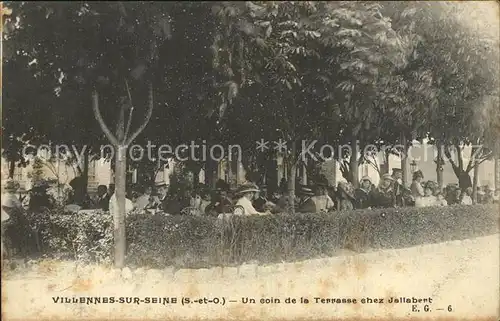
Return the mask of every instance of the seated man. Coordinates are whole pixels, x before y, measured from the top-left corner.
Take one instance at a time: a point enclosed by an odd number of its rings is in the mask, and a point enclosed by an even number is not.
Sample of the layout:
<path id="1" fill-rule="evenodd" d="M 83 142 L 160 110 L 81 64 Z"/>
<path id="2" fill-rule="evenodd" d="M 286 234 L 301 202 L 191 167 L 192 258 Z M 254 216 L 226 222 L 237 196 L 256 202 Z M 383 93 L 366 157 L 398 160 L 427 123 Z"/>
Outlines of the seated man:
<path id="1" fill-rule="evenodd" d="M 219 214 L 226 213 L 230 213 L 233 203 L 228 195 L 229 189 L 228 184 L 224 181 L 221 180 L 216 183 L 216 190 L 214 194 L 211 198 L 211 202 L 205 208 L 205 213 L 208 215 L 217 217 Z"/>
<path id="2" fill-rule="evenodd" d="M 311 198 L 315 195 L 313 192 L 311 188 L 305 186 L 301 187 L 299 194 L 300 192 L 301 199 L 298 206 L 298 212 L 303 213 L 314 213 L 317 211 L 315 201 Z"/>
<path id="3" fill-rule="evenodd" d="M 394 188 L 394 178 L 389 174 L 384 174 L 381 179 L 378 187 L 372 190 L 370 195 L 372 207 L 384 208 L 395 207 L 396 205 L 396 194 Z"/>
<path id="4" fill-rule="evenodd" d="M 261 191 L 257 192 L 255 200 L 253 202 L 253 206 L 260 212 L 264 212 L 268 210 L 272 210 L 275 209 L 276 205 L 272 202 L 268 200 L 267 190 L 267 186 L 263 185 L 260 190 Z"/>
<path id="5" fill-rule="evenodd" d="M 109 209 L 109 205 L 110 195 L 108 194 L 108 190 L 106 186 L 104 185 L 99 185 L 97 189 L 97 197 L 94 202 L 94 206 L 96 209 L 100 209 L 106 211 L 110 210 Z"/>

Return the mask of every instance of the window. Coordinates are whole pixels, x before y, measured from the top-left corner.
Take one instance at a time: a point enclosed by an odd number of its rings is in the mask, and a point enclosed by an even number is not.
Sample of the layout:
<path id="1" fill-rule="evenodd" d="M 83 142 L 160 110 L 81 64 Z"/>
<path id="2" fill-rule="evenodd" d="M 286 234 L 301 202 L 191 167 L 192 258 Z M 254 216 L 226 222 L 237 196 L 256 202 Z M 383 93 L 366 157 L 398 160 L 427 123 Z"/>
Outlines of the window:
<path id="1" fill-rule="evenodd" d="M 96 178 L 96 163 L 97 162 L 94 161 L 90 162 L 88 172 L 88 179 L 89 183 L 91 182 L 95 182 Z"/>

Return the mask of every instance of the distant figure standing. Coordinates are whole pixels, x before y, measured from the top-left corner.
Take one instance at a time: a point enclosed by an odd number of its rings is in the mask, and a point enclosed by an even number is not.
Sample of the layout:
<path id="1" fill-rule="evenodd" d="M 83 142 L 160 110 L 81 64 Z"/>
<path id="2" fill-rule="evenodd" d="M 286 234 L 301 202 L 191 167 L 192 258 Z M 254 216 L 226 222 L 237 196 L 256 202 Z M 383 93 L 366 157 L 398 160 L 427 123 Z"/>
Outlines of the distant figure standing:
<path id="1" fill-rule="evenodd" d="M 404 196 L 405 188 L 402 178 L 403 178 L 403 174 L 402 169 L 396 168 L 391 169 L 393 170 L 392 176 L 394 180 L 393 181 L 393 187 L 395 195 L 396 205 L 397 206 L 402 207 L 406 205 Z"/>

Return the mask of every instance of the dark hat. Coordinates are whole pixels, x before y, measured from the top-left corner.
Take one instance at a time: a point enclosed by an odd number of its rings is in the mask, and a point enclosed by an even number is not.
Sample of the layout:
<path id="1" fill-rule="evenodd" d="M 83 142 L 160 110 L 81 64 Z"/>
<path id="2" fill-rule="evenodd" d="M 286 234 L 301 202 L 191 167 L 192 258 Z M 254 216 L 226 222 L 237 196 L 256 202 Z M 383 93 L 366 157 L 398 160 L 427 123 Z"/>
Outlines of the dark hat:
<path id="1" fill-rule="evenodd" d="M 313 190 L 309 187 L 305 186 L 301 186 L 300 190 L 299 191 L 300 194 L 306 196 L 313 196 L 314 194 Z"/>
<path id="2" fill-rule="evenodd" d="M 413 172 L 413 178 L 420 177 L 422 177 L 423 179 L 424 176 L 422 171 L 420 170 L 416 170 L 418 171 Z"/>
<path id="3" fill-rule="evenodd" d="M 251 183 L 246 183 L 237 188 L 236 192 L 235 190 L 235 195 L 239 195 L 250 192 L 258 192 L 259 190 L 259 189 L 255 184 Z"/>
<path id="4" fill-rule="evenodd" d="M 220 179 L 216 182 L 215 187 L 217 191 L 228 191 L 229 189 L 229 184 L 225 181 L 221 179 Z"/>
<path id="5" fill-rule="evenodd" d="M 393 173 L 402 173 L 402 169 L 398 168 L 392 168 Z"/>
<path id="6" fill-rule="evenodd" d="M 80 176 L 73 178 L 69 183 L 70 186 L 74 189 L 75 189 L 83 183 L 83 178 Z"/>

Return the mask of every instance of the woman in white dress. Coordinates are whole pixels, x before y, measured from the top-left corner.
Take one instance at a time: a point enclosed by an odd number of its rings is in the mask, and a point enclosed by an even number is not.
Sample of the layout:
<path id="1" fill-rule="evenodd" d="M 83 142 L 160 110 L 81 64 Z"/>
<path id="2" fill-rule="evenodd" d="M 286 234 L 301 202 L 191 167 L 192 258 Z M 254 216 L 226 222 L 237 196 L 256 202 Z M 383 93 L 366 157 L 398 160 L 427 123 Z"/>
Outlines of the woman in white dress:
<path id="1" fill-rule="evenodd" d="M 252 202 L 255 197 L 256 193 L 260 190 L 258 188 L 255 184 L 249 183 L 247 184 L 243 184 L 235 193 L 238 199 L 236 206 L 243 208 L 243 212 L 242 215 L 263 215 L 270 214 L 267 212 L 258 212 L 253 206 Z"/>

